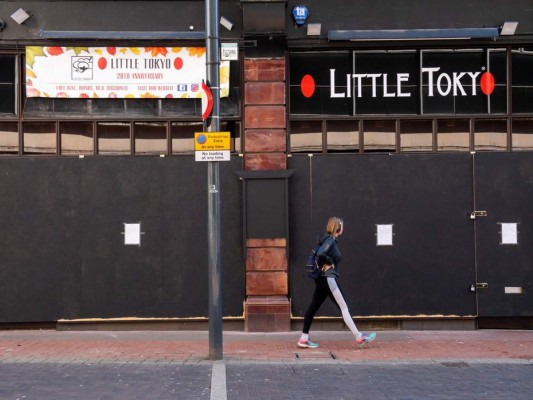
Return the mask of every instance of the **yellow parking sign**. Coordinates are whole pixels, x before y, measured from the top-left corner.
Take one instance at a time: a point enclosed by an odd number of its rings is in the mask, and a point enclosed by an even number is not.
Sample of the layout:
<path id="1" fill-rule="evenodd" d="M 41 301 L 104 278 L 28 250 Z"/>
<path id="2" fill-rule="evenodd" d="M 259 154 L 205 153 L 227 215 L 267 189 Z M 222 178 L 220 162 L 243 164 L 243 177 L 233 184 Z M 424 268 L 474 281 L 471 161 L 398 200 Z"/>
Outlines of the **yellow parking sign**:
<path id="1" fill-rule="evenodd" d="M 195 151 L 213 151 L 230 150 L 230 132 L 195 132 Z"/>

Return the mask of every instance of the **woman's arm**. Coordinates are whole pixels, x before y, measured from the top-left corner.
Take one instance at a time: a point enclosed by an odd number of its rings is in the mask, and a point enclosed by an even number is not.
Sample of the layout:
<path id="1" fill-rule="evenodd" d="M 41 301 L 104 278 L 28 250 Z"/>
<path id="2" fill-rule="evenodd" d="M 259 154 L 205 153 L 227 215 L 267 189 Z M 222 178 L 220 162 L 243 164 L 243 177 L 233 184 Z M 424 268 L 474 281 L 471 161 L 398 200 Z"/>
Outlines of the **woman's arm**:
<path id="1" fill-rule="evenodd" d="M 322 244 L 319 249 L 317 253 L 318 262 L 319 266 L 323 268 L 324 271 L 334 267 L 333 260 L 328 254 L 331 250 L 335 243 L 335 239 L 332 237 L 328 237 Z"/>

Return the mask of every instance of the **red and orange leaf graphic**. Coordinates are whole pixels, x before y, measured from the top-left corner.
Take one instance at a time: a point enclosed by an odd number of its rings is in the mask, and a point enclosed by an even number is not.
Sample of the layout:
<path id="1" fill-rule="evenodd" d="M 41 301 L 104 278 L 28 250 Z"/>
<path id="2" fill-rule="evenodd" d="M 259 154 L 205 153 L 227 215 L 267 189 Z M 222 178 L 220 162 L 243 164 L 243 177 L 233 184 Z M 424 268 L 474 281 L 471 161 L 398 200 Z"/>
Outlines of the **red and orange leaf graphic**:
<path id="1" fill-rule="evenodd" d="M 147 53 L 151 53 L 152 57 L 155 57 L 160 54 L 164 56 L 166 56 L 166 55 L 168 52 L 166 47 L 145 47 L 145 52 Z"/>

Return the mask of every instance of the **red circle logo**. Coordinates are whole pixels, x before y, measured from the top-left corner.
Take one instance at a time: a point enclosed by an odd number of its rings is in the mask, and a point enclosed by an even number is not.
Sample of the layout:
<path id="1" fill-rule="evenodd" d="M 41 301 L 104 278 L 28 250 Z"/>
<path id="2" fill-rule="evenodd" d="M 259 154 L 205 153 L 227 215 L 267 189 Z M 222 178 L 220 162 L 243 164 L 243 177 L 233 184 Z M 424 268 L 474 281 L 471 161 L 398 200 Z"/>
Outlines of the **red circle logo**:
<path id="1" fill-rule="evenodd" d="M 107 66 L 107 61 L 104 57 L 100 57 L 98 61 L 98 67 L 102 70 L 104 70 Z"/>
<path id="2" fill-rule="evenodd" d="M 480 84 L 481 90 L 485 95 L 489 95 L 493 93 L 495 86 L 495 82 L 494 77 L 491 72 L 486 71 L 481 77 Z"/>
<path id="3" fill-rule="evenodd" d="M 174 60 L 174 65 L 175 69 L 180 70 L 183 66 L 183 62 L 182 58 L 178 57 Z"/>
<path id="4" fill-rule="evenodd" d="M 307 74 L 302 78 L 301 83 L 301 90 L 303 95 L 307 98 L 311 97 L 314 93 L 315 89 L 315 82 L 312 76 Z"/>

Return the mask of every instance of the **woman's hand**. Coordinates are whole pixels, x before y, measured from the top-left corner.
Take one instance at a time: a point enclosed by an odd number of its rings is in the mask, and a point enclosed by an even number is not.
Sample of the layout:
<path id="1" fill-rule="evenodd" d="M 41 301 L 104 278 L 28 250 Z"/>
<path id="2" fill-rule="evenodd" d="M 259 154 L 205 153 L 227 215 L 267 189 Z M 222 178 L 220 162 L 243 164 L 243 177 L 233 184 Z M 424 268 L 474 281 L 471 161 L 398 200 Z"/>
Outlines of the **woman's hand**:
<path id="1" fill-rule="evenodd" d="M 324 264 L 322 270 L 323 268 L 323 272 L 325 272 L 332 268 L 334 268 L 334 265 L 333 264 L 329 265 L 328 264 Z"/>

